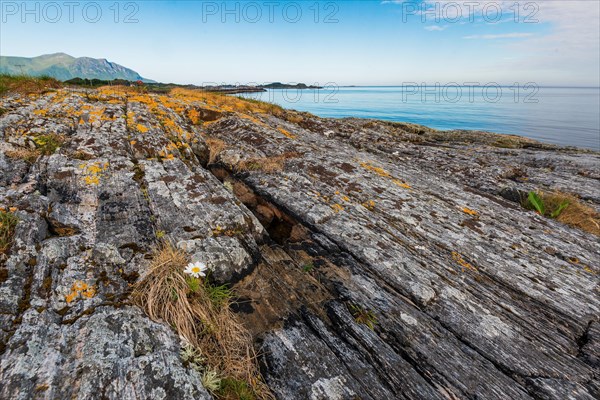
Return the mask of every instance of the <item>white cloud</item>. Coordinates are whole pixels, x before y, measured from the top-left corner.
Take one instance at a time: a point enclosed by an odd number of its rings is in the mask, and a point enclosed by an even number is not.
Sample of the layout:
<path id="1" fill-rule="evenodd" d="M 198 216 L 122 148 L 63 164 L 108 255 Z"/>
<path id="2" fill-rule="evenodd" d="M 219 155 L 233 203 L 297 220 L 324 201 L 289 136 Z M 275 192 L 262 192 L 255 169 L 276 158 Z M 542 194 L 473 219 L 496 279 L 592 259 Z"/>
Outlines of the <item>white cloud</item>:
<path id="1" fill-rule="evenodd" d="M 498 34 L 494 34 L 476 35 L 464 36 L 463 39 L 478 39 L 491 40 L 495 39 L 514 38 L 523 38 L 533 36 L 533 34 L 529 33 L 524 33 L 514 32 L 512 33 Z"/>
<path id="2" fill-rule="evenodd" d="M 430 25 L 432 26 L 426 26 L 424 29 L 428 31 L 443 31 L 448 27 L 446 26 Z"/>
<path id="3" fill-rule="evenodd" d="M 489 70 L 511 70 L 517 76 L 538 80 L 542 82 L 553 81 L 552 83 L 600 85 L 600 0 L 544 0 L 516 2 L 512 0 L 423 0 L 429 10 L 438 10 L 437 16 L 447 24 L 456 11 L 456 4 L 460 6 L 462 17 L 456 23 L 461 24 L 461 30 L 472 23 L 473 34 L 463 37 L 467 39 L 493 39 L 510 38 L 517 39 L 501 43 L 511 60 L 500 65 L 489 65 Z M 410 4 L 420 5 L 413 0 L 390 0 L 385 3 L 408 4 L 402 7 L 404 14 L 411 10 L 408 20 L 440 23 L 439 19 L 435 22 L 436 14 L 431 11 L 424 13 L 408 8 Z M 509 28 L 512 33 L 482 34 L 480 30 L 494 26 L 494 12 L 498 5 L 502 10 L 502 17 L 496 24 L 501 22 L 504 32 L 512 21 L 513 27 Z M 481 16 L 484 9 L 488 10 L 488 19 Z M 517 32 L 521 30 L 527 32 L 535 31 L 534 35 Z M 468 5 L 476 2 L 476 6 Z"/>

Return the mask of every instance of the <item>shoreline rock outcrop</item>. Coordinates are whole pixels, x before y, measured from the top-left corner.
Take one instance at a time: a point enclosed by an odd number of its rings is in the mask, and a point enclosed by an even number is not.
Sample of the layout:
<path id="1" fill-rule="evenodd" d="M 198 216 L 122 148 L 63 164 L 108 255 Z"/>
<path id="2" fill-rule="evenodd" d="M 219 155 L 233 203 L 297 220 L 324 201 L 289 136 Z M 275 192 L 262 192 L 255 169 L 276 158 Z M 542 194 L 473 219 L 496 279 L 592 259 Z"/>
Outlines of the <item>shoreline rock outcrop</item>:
<path id="1" fill-rule="evenodd" d="M 0 101 L 0 206 L 13 209 L 18 219 L 11 246 L 2 261 L 0 278 L 0 398 L 211 399 L 195 371 L 186 367 L 179 357 L 179 339 L 169 326 L 152 321 L 129 301 L 130 286 L 147 272 L 151 251 L 161 240 L 169 240 L 194 258 L 209 264 L 216 282 L 231 284 L 238 297 L 235 310 L 254 337 L 263 378 L 277 399 L 592 399 L 600 397 L 600 248 L 596 236 L 526 210 L 513 200 L 532 189 L 559 190 L 574 194 L 591 207 L 600 211 L 599 153 L 544 145 L 525 138 L 472 132 L 441 132 L 415 125 L 356 119 L 333 120 L 197 92 L 175 91 L 170 95 L 63 89 L 40 95 L 7 97 Z"/>

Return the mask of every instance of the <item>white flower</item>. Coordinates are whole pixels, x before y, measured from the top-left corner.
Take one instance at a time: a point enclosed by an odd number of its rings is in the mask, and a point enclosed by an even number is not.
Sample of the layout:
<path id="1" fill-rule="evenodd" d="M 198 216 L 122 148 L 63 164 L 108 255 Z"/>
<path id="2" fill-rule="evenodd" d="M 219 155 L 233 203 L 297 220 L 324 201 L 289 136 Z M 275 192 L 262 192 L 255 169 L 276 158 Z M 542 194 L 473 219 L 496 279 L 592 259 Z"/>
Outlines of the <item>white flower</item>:
<path id="1" fill-rule="evenodd" d="M 207 267 L 204 263 L 197 261 L 199 262 L 189 263 L 187 266 L 184 271 L 184 273 L 188 274 L 195 278 L 201 277 L 205 277 L 206 276 L 205 272 L 208 268 Z"/>

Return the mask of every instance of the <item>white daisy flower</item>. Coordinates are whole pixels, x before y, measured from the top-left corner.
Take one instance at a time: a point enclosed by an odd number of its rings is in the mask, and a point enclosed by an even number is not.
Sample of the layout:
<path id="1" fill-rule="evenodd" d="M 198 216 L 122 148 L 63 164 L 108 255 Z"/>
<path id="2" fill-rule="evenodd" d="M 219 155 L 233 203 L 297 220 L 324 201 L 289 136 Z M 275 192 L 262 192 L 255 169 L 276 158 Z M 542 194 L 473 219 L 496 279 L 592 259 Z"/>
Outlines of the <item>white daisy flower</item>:
<path id="1" fill-rule="evenodd" d="M 184 271 L 184 273 L 188 274 L 195 278 L 201 277 L 205 277 L 206 275 L 205 270 L 206 272 L 208 268 L 204 263 L 197 261 L 199 262 L 189 263 L 187 266 Z"/>

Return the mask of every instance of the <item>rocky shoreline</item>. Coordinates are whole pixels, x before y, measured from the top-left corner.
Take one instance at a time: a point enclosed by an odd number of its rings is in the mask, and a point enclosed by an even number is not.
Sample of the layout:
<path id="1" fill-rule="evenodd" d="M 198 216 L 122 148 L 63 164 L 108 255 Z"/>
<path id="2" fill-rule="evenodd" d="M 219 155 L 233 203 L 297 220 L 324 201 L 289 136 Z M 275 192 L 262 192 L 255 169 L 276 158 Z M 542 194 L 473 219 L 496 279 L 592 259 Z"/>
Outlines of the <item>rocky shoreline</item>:
<path id="1" fill-rule="evenodd" d="M 600 248 L 596 236 L 522 208 L 518 196 L 532 190 L 559 190 L 577 195 L 584 203 L 600 211 L 599 153 L 547 145 L 519 137 L 467 131 L 441 132 L 417 125 L 358 119 L 324 119 L 307 114 L 181 90 L 162 96 L 131 91 L 120 93 L 113 90 L 58 90 L 39 95 L 8 96 L 0 100 L 0 205 L 18 217 L 11 246 L 0 263 L 0 398 L 15 399 L 211 399 L 196 372 L 181 361 L 178 335 L 167 325 L 149 319 L 129 298 L 131 286 L 146 274 L 152 249 L 166 239 L 211 267 L 216 283 L 230 283 L 238 298 L 234 309 L 254 338 L 263 379 L 277 399 L 594 399 L 600 397 Z"/>

